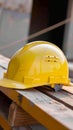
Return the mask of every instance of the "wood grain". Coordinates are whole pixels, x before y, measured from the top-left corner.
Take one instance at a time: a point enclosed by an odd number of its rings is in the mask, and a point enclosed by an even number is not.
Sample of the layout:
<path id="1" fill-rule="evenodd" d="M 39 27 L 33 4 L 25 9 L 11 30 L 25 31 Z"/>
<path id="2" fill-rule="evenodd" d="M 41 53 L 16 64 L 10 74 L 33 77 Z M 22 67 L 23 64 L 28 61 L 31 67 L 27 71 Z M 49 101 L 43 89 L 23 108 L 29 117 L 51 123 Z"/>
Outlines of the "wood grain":
<path id="1" fill-rule="evenodd" d="M 50 91 L 50 89 L 47 89 L 43 87 L 40 88 L 40 90 L 33 89 L 25 90 L 17 90 L 9 89 L 1 87 L 0 86 L 0 91 L 2 92 L 6 95 L 12 100 L 18 104 L 22 109 L 28 113 L 42 124 L 47 128 L 50 129 L 56 129 L 56 128 L 60 130 L 62 129 L 66 130 L 71 129 L 73 129 L 73 105 L 72 101 L 73 97 L 73 94 L 67 91 L 62 90 L 58 92 Z M 1 72 L 2 74 L 4 69 L 1 66 L 2 71 Z M 21 100 L 19 100 L 19 95 L 21 98 Z M 8 61 L 5 62 L 8 63 Z M 19 116 L 18 117 L 19 119 Z"/>

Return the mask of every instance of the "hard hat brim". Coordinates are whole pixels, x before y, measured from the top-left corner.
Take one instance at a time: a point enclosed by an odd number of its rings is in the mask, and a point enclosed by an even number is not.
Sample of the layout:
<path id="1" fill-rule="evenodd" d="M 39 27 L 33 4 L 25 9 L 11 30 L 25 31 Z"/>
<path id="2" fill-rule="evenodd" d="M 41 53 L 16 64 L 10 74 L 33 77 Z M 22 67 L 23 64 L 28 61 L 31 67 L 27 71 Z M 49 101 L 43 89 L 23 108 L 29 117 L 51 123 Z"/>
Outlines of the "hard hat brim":
<path id="1" fill-rule="evenodd" d="M 29 86 L 16 81 L 4 78 L 5 79 L 0 79 L 0 86 L 2 87 L 14 89 L 23 89 L 34 88 L 31 86 Z"/>

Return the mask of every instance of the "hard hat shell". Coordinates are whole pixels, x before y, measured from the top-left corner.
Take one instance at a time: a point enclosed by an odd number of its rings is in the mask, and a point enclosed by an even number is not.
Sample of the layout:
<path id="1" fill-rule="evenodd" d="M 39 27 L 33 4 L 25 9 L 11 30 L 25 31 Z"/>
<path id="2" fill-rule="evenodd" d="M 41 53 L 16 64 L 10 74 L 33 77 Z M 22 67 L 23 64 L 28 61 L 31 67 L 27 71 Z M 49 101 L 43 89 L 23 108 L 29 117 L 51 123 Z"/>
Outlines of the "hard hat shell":
<path id="1" fill-rule="evenodd" d="M 69 85 L 70 81 L 68 77 L 69 76 L 69 72 L 68 65 L 66 58 L 63 52 L 55 45 L 51 43 L 44 41 L 35 41 L 28 44 L 27 44 L 22 48 L 15 53 L 11 59 L 9 63 L 7 71 L 4 77 L 5 79 L 0 80 L 0 85 L 5 86 L 11 88 L 25 89 L 28 88 L 36 87 L 44 85 L 51 85 L 49 86 L 54 87 L 55 84 L 60 84 Z"/>

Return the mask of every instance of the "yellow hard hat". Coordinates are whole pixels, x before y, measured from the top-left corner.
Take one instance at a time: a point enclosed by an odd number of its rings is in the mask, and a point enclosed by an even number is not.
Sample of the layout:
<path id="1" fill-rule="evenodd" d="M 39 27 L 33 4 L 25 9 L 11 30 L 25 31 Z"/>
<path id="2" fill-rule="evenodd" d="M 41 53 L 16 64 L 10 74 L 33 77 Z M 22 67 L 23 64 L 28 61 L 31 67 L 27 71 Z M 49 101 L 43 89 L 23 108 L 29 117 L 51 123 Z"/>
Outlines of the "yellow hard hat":
<path id="1" fill-rule="evenodd" d="M 69 77 L 68 79 L 69 73 L 68 64 L 65 56 L 61 50 L 55 45 L 51 43 L 44 41 L 35 41 L 28 44 L 27 44 L 22 48 L 15 53 L 11 59 L 9 63 L 7 71 L 4 76 L 4 78 L 0 80 L 0 86 L 11 88 L 22 89 L 26 89 L 40 86 L 45 85 L 51 85 L 49 86 L 53 87 L 58 84 L 61 85 L 69 85 L 70 83 Z"/>

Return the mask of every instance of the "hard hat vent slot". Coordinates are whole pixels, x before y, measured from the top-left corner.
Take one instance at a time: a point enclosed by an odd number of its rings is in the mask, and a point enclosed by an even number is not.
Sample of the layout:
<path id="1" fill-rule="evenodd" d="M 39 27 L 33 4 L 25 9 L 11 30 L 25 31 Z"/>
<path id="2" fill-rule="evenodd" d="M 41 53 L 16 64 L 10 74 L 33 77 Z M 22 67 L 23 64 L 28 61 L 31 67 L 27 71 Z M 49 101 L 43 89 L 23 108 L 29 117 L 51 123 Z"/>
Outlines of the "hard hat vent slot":
<path id="1" fill-rule="evenodd" d="M 60 61 L 58 57 L 54 56 L 46 56 L 45 59 L 46 62 L 59 62 Z"/>
<path id="2" fill-rule="evenodd" d="M 4 74 L 4 77 L 5 79 L 0 80 L 0 85 L 5 87 L 5 86 L 10 88 L 21 89 L 33 88 L 33 87 L 45 85 L 50 85 L 51 87 L 55 87 L 56 83 L 57 84 L 69 85 L 70 83 L 69 79 L 68 78 L 69 73 L 68 64 L 66 58 L 61 50 L 56 46 L 51 43 L 43 41 L 34 41 L 36 42 L 32 42 L 27 45 L 26 45 L 20 50 L 16 53 L 15 54 L 11 59 L 8 65 L 8 68 L 6 74 Z"/>

